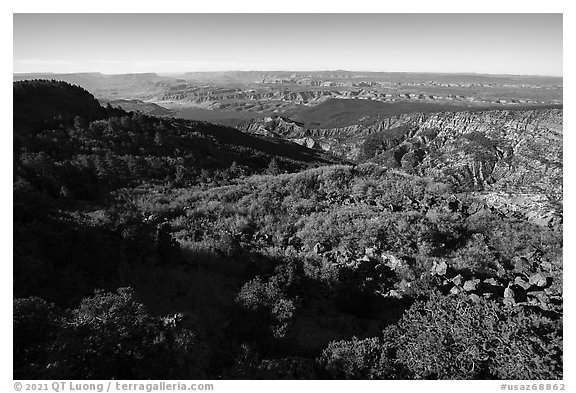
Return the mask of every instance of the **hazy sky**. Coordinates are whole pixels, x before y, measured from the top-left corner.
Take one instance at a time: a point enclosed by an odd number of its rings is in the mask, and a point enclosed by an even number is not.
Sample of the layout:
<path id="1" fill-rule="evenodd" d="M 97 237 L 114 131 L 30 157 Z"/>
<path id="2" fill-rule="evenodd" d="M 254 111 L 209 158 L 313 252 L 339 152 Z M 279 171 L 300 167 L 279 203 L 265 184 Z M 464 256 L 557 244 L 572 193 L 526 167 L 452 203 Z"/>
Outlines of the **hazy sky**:
<path id="1" fill-rule="evenodd" d="M 14 72 L 73 72 L 96 71 L 104 73 L 210 71 L 219 70 L 326 70 L 450 72 L 500 73 L 562 76 L 562 14 L 14 14 Z"/>

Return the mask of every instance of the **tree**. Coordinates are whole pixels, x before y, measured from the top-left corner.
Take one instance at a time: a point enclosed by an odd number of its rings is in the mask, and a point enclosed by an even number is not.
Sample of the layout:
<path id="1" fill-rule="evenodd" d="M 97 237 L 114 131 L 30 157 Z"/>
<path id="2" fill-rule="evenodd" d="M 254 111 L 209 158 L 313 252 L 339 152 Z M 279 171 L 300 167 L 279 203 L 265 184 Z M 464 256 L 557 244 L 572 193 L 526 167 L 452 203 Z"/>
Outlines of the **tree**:
<path id="1" fill-rule="evenodd" d="M 83 299 L 79 307 L 73 310 L 62 326 L 56 345 L 59 350 L 56 354 L 58 375 L 53 378 L 82 379 L 102 379 L 193 378 L 205 378 L 204 370 L 207 366 L 207 354 L 205 346 L 198 341 L 192 331 L 183 327 L 183 315 L 177 315 L 161 318 L 149 316 L 144 305 L 137 301 L 133 288 L 119 288 L 116 293 L 96 291 L 93 296 Z"/>
<path id="2" fill-rule="evenodd" d="M 74 127 L 76 131 L 86 130 L 84 129 L 86 129 L 88 125 L 85 119 L 81 116 L 75 116 L 74 121 Z"/>
<path id="3" fill-rule="evenodd" d="M 154 143 L 158 146 L 164 146 L 165 142 L 165 140 L 164 131 L 159 129 L 155 132 Z"/>
<path id="4" fill-rule="evenodd" d="M 277 175 L 281 173 L 281 171 L 280 166 L 278 161 L 275 156 L 274 158 L 272 158 L 266 171 L 266 174 L 271 175 Z"/>

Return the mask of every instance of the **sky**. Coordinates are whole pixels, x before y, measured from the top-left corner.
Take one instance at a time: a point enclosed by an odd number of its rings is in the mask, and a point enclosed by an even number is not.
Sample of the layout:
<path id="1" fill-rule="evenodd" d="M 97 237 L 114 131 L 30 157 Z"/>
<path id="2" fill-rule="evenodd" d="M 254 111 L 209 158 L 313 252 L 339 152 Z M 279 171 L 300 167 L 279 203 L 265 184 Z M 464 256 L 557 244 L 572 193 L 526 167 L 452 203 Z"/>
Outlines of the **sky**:
<path id="1" fill-rule="evenodd" d="M 563 23 L 562 14 L 13 14 L 13 72 L 99 72 L 107 74 L 148 72 L 173 73 L 192 71 L 255 70 L 292 70 L 296 71 L 329 70 L 470 73 L 539 75 L 563 76 L 562 37 Z"/>

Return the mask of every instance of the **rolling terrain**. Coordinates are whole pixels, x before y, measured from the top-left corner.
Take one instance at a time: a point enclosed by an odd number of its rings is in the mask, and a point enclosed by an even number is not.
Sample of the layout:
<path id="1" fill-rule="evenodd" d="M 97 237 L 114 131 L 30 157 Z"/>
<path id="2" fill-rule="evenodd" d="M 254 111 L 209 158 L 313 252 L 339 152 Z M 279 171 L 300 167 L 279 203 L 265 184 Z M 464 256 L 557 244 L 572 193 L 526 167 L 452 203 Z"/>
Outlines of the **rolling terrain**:
<path id="1" fill-rule="evenodd" d="M 361 112 L 374 111 L 380 103 L 400 103 L 399 110 L 421 106 L 432 108 L 437 104 L 449 107 L 484 108 L 488 106 L 513 107 L 522 105 L 536 106 L 562 103 L 562 79 L 553 77 L 498 75 L 393 73 L 334 71 L 302 72 L 290 72 L 239 71 L 235 72 L 202 72 L 171 75 L 158 75 L 153 73 L 110 75 L 95 73 L 61 74 L 14 74 L 14 80 L 39 79 L 50 79 L 61 80 L 78 85 L 92 92 L 100 101 L 129 100 L 141 100 L 143 112 L 151 102 L 173 112 L 173 116 L 196 120 L 214 120 L 225 119 L 227 123 L 277 114 L 292 117 L 301 112 L 303 117 L 310 116 L 317 119 L 309 109 L 327 101 L 340 100 L 352 100 L 351 106 L 358 100 L 366 101 L 365 107 L 353 109 Z M 201 111 L 192 111 L 193 107 L 213 111 L 211 115 Z"/>
<path id="2" fill-rule="evenodd" d="M 99 74 L 49 75 L 49 79 L 70 78 L 75 85 L 50 79 L 14 81 L 14 311 L 14 378 L 19 379 L 438 379 L 562 380 L 563 374 L 563 268 L 562 161 L 563 119 L 561 78 L 465 75 L 328 72 L 242 72 L 107 76 Z"/>
<path id="3" fill-rule="evenodd" d="M 507 211 L 529 216 L 532 221 L 547 225 L 559 225 L 562 215 L 562 109 L 554 107 L 540 109 L 518 108 L 508 110 L 484 109 L 467 110 L 461 107 L 451 112 L 437 106 L 427 108 L 396 104 L 392 108 L 384 107 L 377 116 L 354 112 L 354 105 L 346 106 L 346 102 L 328 102 L 317 106 L 294 119 L 309 120 L 305 123 L 282 117 L 271 117 L 242 124 L 240 128 L 249 133 L 278 136 L 314 149 L 327 151 L 352 162 L 374 162 L 378 164 L 446 182 L 468 192 L 475 192 Z M 319 118 L 326 114 L 323 128 L 308 128 L 307 124 L 318 124 L 311 120 Z M 331 128 L 333 122 L 349 125 Z M 354 121 L 352 116 L 361 118 Z"/>

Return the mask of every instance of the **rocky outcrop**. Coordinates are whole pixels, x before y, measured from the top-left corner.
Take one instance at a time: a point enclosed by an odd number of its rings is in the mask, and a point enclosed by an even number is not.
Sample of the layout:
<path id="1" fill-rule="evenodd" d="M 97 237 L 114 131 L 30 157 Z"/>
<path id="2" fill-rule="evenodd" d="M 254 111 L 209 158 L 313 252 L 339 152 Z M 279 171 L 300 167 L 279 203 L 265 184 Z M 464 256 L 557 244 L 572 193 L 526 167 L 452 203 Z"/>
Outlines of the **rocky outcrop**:
<path id="1" fill-rule="evenodd" d="M 316 104 L 330 98 L 341 98 L 350 96 L 352 92 L 348 91 L 321 90 L 299 91 L 293 91 L 285 89 L 265 89 L 256 91 L 252 89 L 235 89 L 210 87 L 204 88 L 191 85 L 173 87 L 163 92 L 164 93 L 157 98 L 161 101 L 178 101 L 198 103 L 211 102 L 234 101 L 283 101 L 301 104 L 315 103 Z"/>
<path id="2" fill-rule="evenodd" d="M 388 117 L 374 124 L 325 129 L 309 129 L 300 124 L 284 118 L 274 122 L 271 128 L 269 122 L 255 121 L 243 127 L 244 131 L 250 132 L 266 126 L 279 136 L 311 148 L 322 149 L 352 161 L 371 160 L 386 166 L 401 168 L 417 175 L 430 177 L 453 184 L 463 191 L 474 191 L 490 205 L 509 215 L 521 215 L 537 225 L 556 226 L 562 223 L 562 159 L 563 155 L 562 134 L 562 109 L 540 109 L 536 110 L 501 110 L 407 114 Z"/>
<path id="3" fill-rule="evenodd" d="M 396 102 L 400 101 L 417 102 L 456 102 L 509 105 L 520 104 L 538 104 L 542 101 L 531 99 L 514 99 L 482 98 L 475 94 L 467 95 L 414 93 L 393 91 L 387 86 L 372 82 L 363 82 L 355 83 L 306 80 L 301 83 L 287 79 L 276 81 L 263 81 L 264 86 L 260 86 L 256 89 L 250 88 L 228 88 L 213 86 L 200 86 L 193 84 L 178 84 L 168 85 L 158 96 L 159 101 L 176 101 L 200 103 L 205 102 L 219 102 L 228 100 L 237 101 L 264 101 L 268 100 L 283 101 L 301 104 L 316 105 L 328 99 L 348 99 L 352 98 L 384 102 Z M 308 90 L 303 90 L 304 86 L 316 86 Z M 559 100 L 551 100 L 547 103 L 557 103 Z M 400 86 L 395 85 L 395 91 Z"/>
<path id="4" fill-rule="evenodd" d="M 396 283 L 393 289 L 378 292 L 381 296 L 399 298 L 412 296 L 414 287 L 419 285 L 418 281 L 424 279 L 446 295 L 467 295 L 474 301 L 482 298 L 491 299 L 515 307 L 536 307 L 546 311 L 561 312 L 563 305 L 561 276 L 562 272 L 561 261 L 556 260 L 552 262 L 543 256 L 543 252 L 531 246 L 519 252 L 518 257 L 526 259 L 526 264 L 521 267 L 510 263 L 497 275 L 492 277 L 471 272 L 464 272 L 444 260 L 434 261 L 428 272 L 423 273 L 420 278 L 408 279 L 404 278 Z M 403 256 L 394 254 L 389 251 L 382 251 L 376 246 L 366 248 L 363 256 L 359 258 L 350 253 L 345 255 L 337 250 L 326 252 L 321 244 L 314 246 L 314 253 L 323 255 L 326 260 L 341 267 L 363 272 L 377 282 L 386 282 L 386 278 L 396 274 L 402 274 L 409 264 Z"/>

